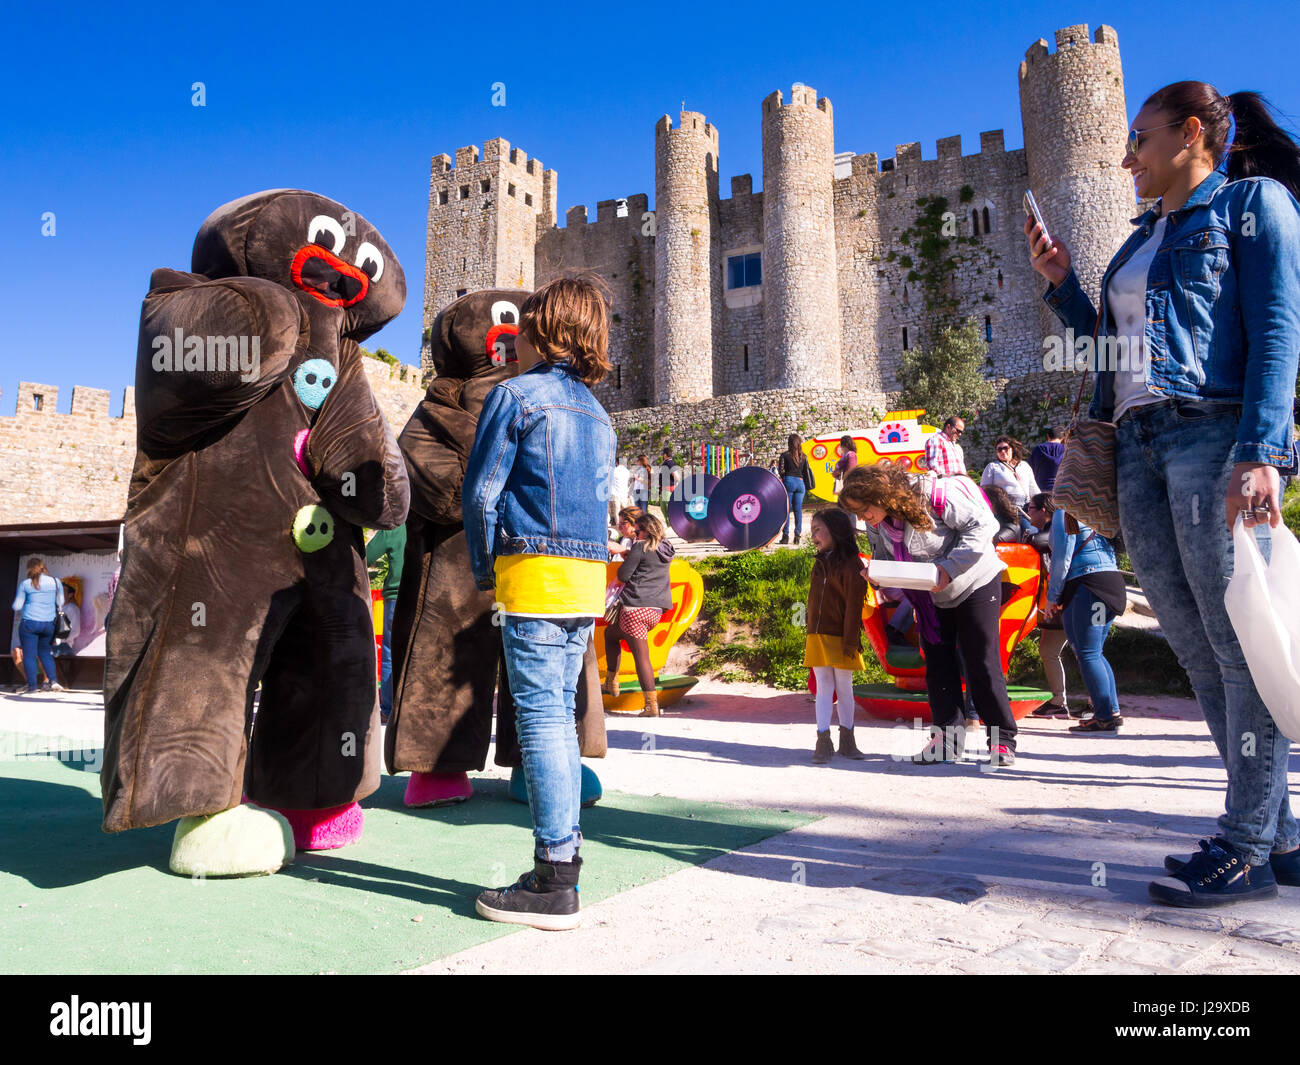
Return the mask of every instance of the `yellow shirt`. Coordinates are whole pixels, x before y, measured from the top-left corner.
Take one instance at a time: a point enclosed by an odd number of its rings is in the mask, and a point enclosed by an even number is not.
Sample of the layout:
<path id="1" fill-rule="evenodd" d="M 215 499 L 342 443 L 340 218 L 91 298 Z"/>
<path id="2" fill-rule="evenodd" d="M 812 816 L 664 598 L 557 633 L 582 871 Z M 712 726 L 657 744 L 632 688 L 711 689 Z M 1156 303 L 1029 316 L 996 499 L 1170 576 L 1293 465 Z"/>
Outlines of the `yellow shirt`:
<path id="1" fill-rule="evenodd" d="M 534 554 L 512 554 L 495 558 L 496 598 L 505 614 L 544 617 L 599 617 L 604 615 L 607 567 L 603 561 Z"/>

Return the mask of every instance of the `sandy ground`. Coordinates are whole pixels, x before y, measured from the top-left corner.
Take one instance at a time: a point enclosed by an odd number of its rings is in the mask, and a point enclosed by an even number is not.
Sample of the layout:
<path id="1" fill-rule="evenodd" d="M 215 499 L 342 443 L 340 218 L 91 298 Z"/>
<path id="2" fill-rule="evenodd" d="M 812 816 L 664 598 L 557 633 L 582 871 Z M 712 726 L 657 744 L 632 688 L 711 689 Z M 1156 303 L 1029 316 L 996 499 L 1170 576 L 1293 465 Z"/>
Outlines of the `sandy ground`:
<path id="1" fill-rule="evenodd" d="M 906 723 L 872 722 L 859 712 L 858 742 L 868 759 L 811 766 L 814 729 L 809 695 L 704 679 L 677 712 L 658 720 L 609 717 L 610 756 L 593 764 L 607 789 L 809 812 L 820 820 L 588 907 L 580 930 L 566 933 L 520 932 L 426 965 L 417 972 L 854 972 L 877 973 L 988 972 L 1292 973 L 1300 970 L 1300 888 L 1282 888 L 1278 899 L 1207 911 L 1172 910 L 1150 902 L 1145 889 L 1167 853 L 1190 854 L 1198 837 L 1212 834 L 1225 789 L 1224 770 L 1192 702 L 1159 697 L 1124 699 L 1126 727 L 1117 737 L 1070 735 L 1065 720 L 1023 722 L 1017 765 L 991 772 L 986 760 L 923 769 L 895 759 L 920 749 L 925 738 Z M 34 732 L 97 747 L 103 716 L 94 693 L 0 699 L 0 730 Z"/>

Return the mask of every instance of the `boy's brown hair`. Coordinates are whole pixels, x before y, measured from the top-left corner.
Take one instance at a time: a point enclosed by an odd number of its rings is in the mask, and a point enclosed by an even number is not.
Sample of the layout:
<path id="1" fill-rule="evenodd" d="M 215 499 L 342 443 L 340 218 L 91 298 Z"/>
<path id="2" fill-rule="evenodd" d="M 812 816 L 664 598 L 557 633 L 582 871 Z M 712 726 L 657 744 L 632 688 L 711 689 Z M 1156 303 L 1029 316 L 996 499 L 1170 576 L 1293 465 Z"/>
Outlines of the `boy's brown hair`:
<path id="1" fill-rule="evenodd" d="M 525 299 L 521 308 L 520 335 L 531 344 L 548 364 L 570 359 L 583 384 L 590 386 L 602 380 L 611 369 L 608 353 L 608 301 L 606 285 L 598 277 L 591 276 L 578 278 L 558 278 L 542 286 Z"/>

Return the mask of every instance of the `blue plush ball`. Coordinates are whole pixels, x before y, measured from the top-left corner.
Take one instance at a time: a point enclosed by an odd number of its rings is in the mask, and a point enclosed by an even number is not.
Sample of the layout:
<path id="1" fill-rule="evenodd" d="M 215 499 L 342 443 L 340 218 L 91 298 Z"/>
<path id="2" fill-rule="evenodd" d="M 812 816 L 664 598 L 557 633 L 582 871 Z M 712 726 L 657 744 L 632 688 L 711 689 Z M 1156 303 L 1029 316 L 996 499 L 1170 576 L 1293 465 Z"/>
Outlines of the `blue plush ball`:
<path id="1" fill-rule="evenodd" d="M 302 363 L 294 373 L 293 382 L 296 393 L 303 404 L 311 410 L 317 410 L 321 406 L 337 379 L 337 370 L 328 360 L 321 358 L 313 358 Z"/>

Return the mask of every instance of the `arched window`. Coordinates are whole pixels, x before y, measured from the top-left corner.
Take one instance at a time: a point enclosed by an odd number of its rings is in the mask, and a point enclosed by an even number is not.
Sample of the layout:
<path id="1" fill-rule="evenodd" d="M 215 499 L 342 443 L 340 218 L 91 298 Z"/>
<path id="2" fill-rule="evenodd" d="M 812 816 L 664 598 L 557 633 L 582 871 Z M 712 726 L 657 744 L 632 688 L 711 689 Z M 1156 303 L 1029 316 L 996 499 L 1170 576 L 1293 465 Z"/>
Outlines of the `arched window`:
<path id="1" fill-rule="evenodd" d="M 902 299 L 905 306 L 909 305 L 909 293 L 906 284 L 904 287 Z"/>
<path id="2" fill-rule="evenodd" d="M 988 233 L 992 232 L 992 229 L 990 217 L 990 208 L 986 205 L 982 210 L 983 233 Z"/>
<path id="3" fill-rule="evenodd" d="M 905 351 L 909 350 L 908 328 L 903 326 L 902 333 L 903 350 Z"/>
<path id="4" fill-rule="evenodd" d="M 979 235 L 980 231 L 980 217 L 978 209 L 973 209 L 971 213 L 972 231 L 973 235 Z"/>

